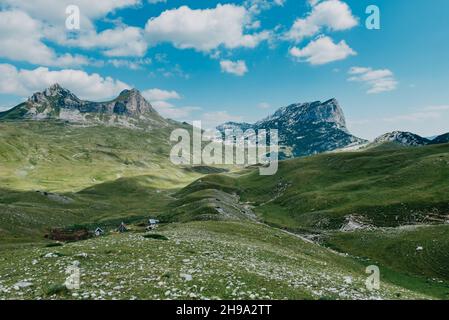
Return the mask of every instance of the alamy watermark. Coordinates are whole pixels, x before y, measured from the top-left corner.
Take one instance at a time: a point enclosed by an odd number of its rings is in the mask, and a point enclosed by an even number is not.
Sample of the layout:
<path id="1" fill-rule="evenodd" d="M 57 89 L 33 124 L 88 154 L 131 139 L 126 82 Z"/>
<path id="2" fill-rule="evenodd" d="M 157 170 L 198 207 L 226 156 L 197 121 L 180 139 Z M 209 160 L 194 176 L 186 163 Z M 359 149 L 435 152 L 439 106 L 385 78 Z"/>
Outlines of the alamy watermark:
<path id="1" fill-rule="evenodd" d="M 76 5 L 69 5 L 68 7 L 67 5 L 65 12 L 67 16 L 65 21 L 66 29 L 71 31 L 80 30 L 80 10 L 78 6 Z"/>
<path id="2" fill-rule="evenodd" d="M 378 266 L 374 265 L 369 265 L 371 266 L 366 267 L 365 273 L 370 274 L 367 278 L 365 282 L 365 283 L 367 290 L 372 291 L 381 289 L 380 288 L 380 270 Z"/>
<path id="3" fill-rule="evenodd" d="M 381 20 L 380 9 L 378 6 L 374 5 L 369 5 L 366 9 L 365 13 L 369 15 L 365 21 L 365 25 L 368 30 L 380 30 L 381 26 Z"/>
<path id="4" fill-rule="evenodd" d="M 188 130 L 179 128 L 173 131 L 170 137 L 170 142 L 178 142 L 172 149 L 170 155 L 171 162 L 176 165 L 238 165 L 247 166 L 261 164 L 259 169 L 260 175 L 275 175 L 278 169 L 278 160 L 279 146 L 278 131 L 270 129 L 268 134 L 265 129 L 256 131 L 252 129 L 244 131 L 237 129 L 225 130 L 223 139 L 223 133 L 217 130 L 206 132 L 202 131 L 201 121 L 193 121 L 192 137 Z"/>
<path id="5" fill-rule="evenodd" d="M 66 269 L 66 274 L 68 274 L 68 276 L 64 284 L 68 290 L 79 290 L 80 288 L 80 281 L 81 273 L 79 265 L 80 265 L 78 261 L 76 261 Z"/>

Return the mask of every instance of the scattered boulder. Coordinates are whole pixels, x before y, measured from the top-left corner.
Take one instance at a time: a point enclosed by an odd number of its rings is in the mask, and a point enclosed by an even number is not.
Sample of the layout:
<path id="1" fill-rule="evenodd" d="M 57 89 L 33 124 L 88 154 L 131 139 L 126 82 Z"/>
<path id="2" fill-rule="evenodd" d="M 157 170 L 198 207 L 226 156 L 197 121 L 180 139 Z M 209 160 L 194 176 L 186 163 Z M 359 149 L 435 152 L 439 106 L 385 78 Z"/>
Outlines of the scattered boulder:
<path id="1" fill-rule="evenodd" d="M 21 281 L 19 282 L 15 283 L 13 287 L 17 290 L 24 289 L 22 288 L 27 288 L 33 286 L 33 283 L 26 281 Z"/>

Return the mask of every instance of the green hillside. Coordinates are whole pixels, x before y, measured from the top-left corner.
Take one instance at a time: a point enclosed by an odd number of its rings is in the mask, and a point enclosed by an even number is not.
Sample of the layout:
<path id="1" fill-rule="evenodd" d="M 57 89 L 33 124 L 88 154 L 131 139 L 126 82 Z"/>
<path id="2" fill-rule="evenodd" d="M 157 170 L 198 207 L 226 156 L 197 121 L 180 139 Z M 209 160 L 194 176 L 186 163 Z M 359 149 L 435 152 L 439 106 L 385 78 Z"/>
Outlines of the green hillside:
<path id="1" fill-rule="evenodd" d="M 364 264 L 293 236 L 282 231 L 258 224 L 237 222 L 214 221 L 164 225 L 155 233 L 147 234 L 137 228 L 127 234 L 112 234 L 102 237 L 56 247 L 30 246 L 3 250 L 0 259 L 0 299 L 10 298 L 29 299 L 238 299 L 405 299 L 432 298 L 427 295 L 405 289 L 387 282 L 382 283 L 382 291 L 368 291 L 365 286 L 366 277 Z M 66 277 L 64 269 L 77 261 L 82 271 L 80 290 L 70 292 L 62 286 Z M 30 286 L 19 290 L 13 288 L 25 280 Z"/>
<path id="2" fill-rule="evenodd" d="M 130 177 L 144 175 L 154 175 L 154 185 L 160 188 L 170 188 L 182 181 L 190 181 L 193 172 L 183 170 L 167 161 L 170 148 L 169 135 L 175 126 L 169 126 L 165 128 L 152 131 L 134 130 L 121 127 L 105 126 L 90 126 L 84 127 L 72 125 L 57 121 L 25 121 L 21 122 L 0 122 L 0 180 L 3 188 L 18 190 L 42 190 L 60 192 L 71 192 L 80 190 L 103 182 L 112 181 L 122 177 Z"/>
<path id="3" fill-rule="evenodd" d="M 442 298 L 449 299 L 449 272 L 447 268 L 449 264 L 449 225 L 424 226 L 409 226 L 398 228 L 379 229 L 372 231 L 358 231 L 347 233 L 340 232 L 330 234 L 322 241 L 328 246 L 341 252 L 350 253 L 351 255 L 369 259 L 364 261 L 384 266 L 383 277 L 397 284 L 405 286 L 413 290 L 418 288 L 429 294 L 436 294 Z"/>
<path id="4" fill-rule="evenodd" d="M 195 170 L 172 165 L 167 159 L 171 147 L 168 137 L 173 127 L 168 127 L 164 130 L 147 131 L 105 126 L 80 127 L 56 121 L 24 121 L 22 122 L 0 122 L 0 242 L 36 239 L 41 239 L 46 228 L 111 219 L 124 219 L 131 216 L 156 215 L 160 213 L 161 205 L 165 204 L 172 189 L 180 188 L 204 174 Z"/>
<path id="5" fill-rule="evenodd" d="M 398 148 L 391 145 L 352 153 L 331 153 L 280 162 L 278 174 L 271 176 L 260 176 L 256 166 L 237 171 L 229 171 L 225 168 L 174 166 L 167 159 L 171 146 L 168 141 L 171 125 L 162 130 L 147 131 L 105 126 L 80 127 L 57 121 L 0 122 L 0 244 L 3 254 L 0 258 L 0 298 L 16 298 L 19 292 L 26 298 L 165 298 L 262 298 L 291 299 L 448 298 L 449 278 L 443 267 L 447 264 L 447 228 L 442 224 L 449 218 L 449 144 L 412 148 Z M 43 236 L 54 227 L 93 229 L 98 225 L 106 230 L 107 236 L 55 246 Z M 79 260 L 86 272 L 85 287 L 73 296 L 60 288 L 64 275 L 59 268 Z M 380 266 L 382 277 L 382 291 L 369 293 L 364 286 L 365 267 L 373 263 Z M 157 232 L 145 233 L 143 224 L 148 217 L 158 217 L 164 224 Z M 340 232 L 350 219 L 373 231 Z M 15 290 L 13 285 L 23 280 L 25 273 L 33 285 L 23 290 Z M 122 220 L 132 229 L 130 233 L 119 235 L 113 232 Z M 339 254 L 318 244 L 307 241 L 302 236 L 313 236 L 323 244 L 348 255 Z M 417 223 L 436 225 L 408 230 L 400 226 Z M 192 276 L 193 280 L 184 280 L 186 274 Z M 126 283 L 127 289 L 121 288 L 120 283 Z M 120 266 L 128 266 L 124 274 Z M 222 280 L 228 274 L 230 281 Z"/>
<path id="6" fill-rule="evenodd" d="M 255 212 L 267 223 L 292 230 L 302 230 L 317 231 L 341 228 L 345 223 L 347 216 L 354 215 L 365 224 L 376 227 L 392 227 L 406 224 L 444 222 L 449 212 L 449 202 L 447 196 L 449 192 L 449 144 L 413 148 L 402 148 L 383 150 L 371 150 L 360 152 L 326 154 L 280 162 L 278 174 L 271 176 L 260 176 L 256 168 L 248 170 L 239 176 L 226 174 L 222 175 L 210 175 L 195 182 L 184 189 L 181 195 L 208 189 L 216 189 L 239 195 L 242 201 L 254 207 Z"/>
<path id="7" fill-rule="evenodd" d="M 174 210 L 162 216 L 175 221 L 200 220 L 206 217 L 200 213 L 208 212 L 210 217 L 223 218 L 218 209 L 230 206 L 241 213 L 250 209 L 264 222 L 273 226 L 311 236 L 341 253 L 349 254 L 364 263 L 379 265 L 383 279 L 406 288 L 441 298 L 449 299 L 449 276 L 445 270 L 448 263 L 449 244 L 447 240 L 448 227 L 443 224 L 449 220 L 449 144 L 414 148 L 394 147 L 390 145 L 360 152 L 326 154 L 281 162 L 278 173 L 272 177 L 259 176 L 257 168 L 250 168 L 237 174 L 218 174 L 202 177 L 173 196 L 178 197 Z M 338 231 L 346 225 L 350 217 L 360 223 L 359 227 L 374 230 L 346 232 Z M 235 195 L 239 200 L 237 204 L 223 201 L 223 194 Z M 423 227 L 403 227 L 420 223 Z M 421 246 L 425 248 L 422 252 L 416 249 Z"/>

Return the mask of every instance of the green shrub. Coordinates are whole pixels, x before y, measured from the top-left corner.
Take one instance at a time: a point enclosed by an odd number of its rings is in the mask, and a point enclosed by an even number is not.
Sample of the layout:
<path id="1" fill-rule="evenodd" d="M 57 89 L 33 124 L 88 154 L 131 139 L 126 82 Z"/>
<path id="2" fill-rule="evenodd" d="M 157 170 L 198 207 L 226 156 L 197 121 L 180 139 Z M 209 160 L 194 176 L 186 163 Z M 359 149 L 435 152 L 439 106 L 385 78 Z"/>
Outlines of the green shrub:
<path id="1" fill-rule="evenodd" d="M 158 234 L 147 234 L 142 237 L 149 239 L 164 240 L 164 241 L 169 240 L 166 236 Z"/>

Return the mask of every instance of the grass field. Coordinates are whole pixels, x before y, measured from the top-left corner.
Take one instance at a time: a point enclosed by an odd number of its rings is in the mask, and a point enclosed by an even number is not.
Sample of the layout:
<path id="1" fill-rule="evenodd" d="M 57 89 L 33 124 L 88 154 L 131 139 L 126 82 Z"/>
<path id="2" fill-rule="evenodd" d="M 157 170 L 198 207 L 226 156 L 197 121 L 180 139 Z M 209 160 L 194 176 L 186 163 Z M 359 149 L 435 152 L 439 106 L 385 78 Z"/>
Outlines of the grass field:
<path id="1" fill-rule="evenodd" d="M 338 229 L 344 225 L 348 215 L 355 215 L 367 225 L 378 227 L 392 227 L 406 224 L 427 223 L 444 223 L 449 215 L 449 144 L 416 148 L 403 148 L 384 150 L 370 150 L 361 152 L 325 154 L 281 162 L 278 173 L 273 176 L 260 176 L 257 169 L 250 169 L 239 175 L 209 175 L 183 189 L 183 194 L 209 189 L 215 189 L 238 194 L 242 201 L 255 207 L 255 212 L 267 223 L 292 230 L 302 230 L 316 231 Z"/>
<path id="2" fill-rule="evenodd" d="M 412 289 L 418 289 L 441 298 L 449 299 L 449 271 L 447 267 L 449 263 L 449 225 L 436 225 L 434 226 L 409 226 L 397 228 L 378 229 L 374 231 L 357 231 L 349 233 L 336 233 L 328 235 L 324 240 L 325 245 L 341 252 L 347 252 L 354 256 L 365 258 L 374 263 L 384 267 L 384 277 L 397 284 Z"/>
<path id="3" fill-rule="evenodd" d="M 432 297 L 383 282 L 380 291 L 368 291 L 365 286 L 365 266 L 353 259 L 339 255 L 276 229 L 253 223 L 223 221 L 219 222 L 208 221 L 166 225 L 156 231 L 159 237 L 149 237 L 139 229 L 125 234 L 111 234 L 98 238 L 55 247 L 33 246 L 3 250 L 0 260 L 0 298 L 41 299 L 380 299 L 415 299 Z M 62 286 L 67 276 L 65 270 L 75 262 L 81 269 L 81 284 L 79 290 L 69 291 Z"/>
<path id="4" fill-rule="evenodd" d="M 79 127 L 59 122 L 0 122 L 0 298 L 91 299 L 165 298 L 290 299 L 372 299 L 449 298 L 449 276 L 444 267 L 448 265 L 448 226 L 443 224 L 449 219 L 449 144 L 412 148 L 396 148 L 390 145 L 358 152 L 325 154 L 280 162 L 278 174 L 268 177 L 259 175 L 257 166 L 238 171 L 201 166 L 195 167 L 176 167 L 168 161 L 170 127 L 155 132 L 103 126 Z M 99 225 L 107 231 L 107 236 L 78 242 L 55 245 L 43 236 L 53 227 L 87 228 L 92 230 Z M 66 267 L 78 260 L 82 270 L 83 288 L 76 292 L 69 292 L 62 287 Z M 376 264 L 381 268 L 382 290 L 368 293 L 364 285 L 366 265 Z M 145 234 L 140 225 L 150 217 L 157 217 L 165 224 L 155 235 Z M 355 217 L 364 227 L 374 230 L 339 231 L 349 217 Z M 328 249 L 282 230 L 305 235 L 316 235 Z M 113 232 L 123 220 L 134 231 L 120 235 Z M 403 227 L 416 224 L 425 225 L 421 227 Z M 22 288 L 18 283 L 32 283 Z"/>
<path id="5" fill-rule="evenodd" d="M 0 122 L 0 242 L 39 240 L 48 228 L 83 223 L 99 222 L 110 219 L 122 219 L 143 215 L 158 215 L 174 189 L 182 187 L 204 174 L 191 169 L 172 165 L 167 159 L 171 146 L 168 138 L 171 128 L 154 131 L 133 130 L 124 128 L 103 126 L 81 127 L 58 122 L 23 121 L 25 122 Z"/>

